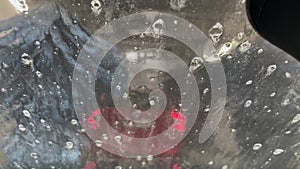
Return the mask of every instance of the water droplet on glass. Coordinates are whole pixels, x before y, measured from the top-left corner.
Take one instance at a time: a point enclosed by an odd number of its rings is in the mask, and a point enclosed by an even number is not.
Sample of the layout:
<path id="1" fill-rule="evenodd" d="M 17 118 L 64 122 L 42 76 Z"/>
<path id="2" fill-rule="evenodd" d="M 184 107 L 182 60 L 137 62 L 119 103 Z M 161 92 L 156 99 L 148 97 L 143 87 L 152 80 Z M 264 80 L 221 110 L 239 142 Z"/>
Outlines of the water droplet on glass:
<path id="1" fill-rule="evenodd" d="M 178 11 L 185 7 L 186 5 L 186 1 L 188 0 L 170 0 L 169 2 L 170 6 L 173 10 L 177 10 Z"/>
<path id="2" fill-rule="evenodd" d="M 289 130 L 284 133 L 286 134 L 291 134 L 291 131 Z"/>
<path id="3" fill-rule="evenodd" d="M 277 68 L 277 65 L 270 65 L 267 69 L 266 76 L 270 76 Z"/>
<path id="4" fill-rule="evenodd" d="M 255 145 L 254 143 L 253 150 L 256 151 L 262 148 L 262 144 L 260 143 L 256 143 Z"/>
<path id="5" fill-rule="evenodd" d="M 190 71 L 192 72 L 196 70 L 198 68 L 203 65 L 203 59 L 199 57 L 194 57 L 191 61 L 189 68 Z"/>
<path id="6" fill-rule="evenodd" d="M 124 100 L 128 99 L 128 93 L 124 93 L 122 97 Z"/>
<path id="7" fill-rule="evenodd" d="M 138 36 L 141 38 L 145 38 L 145 35 L 146 34 L 142 33 Z"/>
<path id="8" fill-rule="evenodd" d="M 139 161 L 143 158 L 140 156 L 138 156 L 136 157 L 137 161 Z"/>
<path id="9" fill-rule="evenodd" d="M 286 72 L 285 75 L 288 79 L 289 78 L 292 76 L 289 72 Z"/>
<path id="10" fill-rule="evenodd" d="M 270 94 L 270 97 L 273 97 L 277 94 L 274 92 Z"/>
<path id="11" fill-rule="evenodd" d="M 164 21 L 161 19 L 159 19 L 155 21 L 152 26 L 152 30 L 154 34 L 154 37 L 159 37 L 159 35 L 161 35 L 163 33 L 164 29 Z"/>
<path id="12" fill-rule="evenodd" d="M 41 78 L 43 75 L 40 71 L 36 71 L 36 74 L 38 78 Z"/>
<path id="13" fill-rule="evenodd" d="M 218 53 L 219 56 L 222 56 L 230 54 L 232 47 L 232 43 L 228 42 L 224 44 L 221 48 Z"/>
<path id="14" fill-rule="evenodd" d="M 257 54 L 260 54 L 264 52 L 265 51 L 261 48 L 257 50 Z"/>
<path id="15" fill-rule="evenodd" d="M 21 63 L 25 65 L 30 65 L 34 62 L 33 61 L 29 54 L 25 53 L 24 52 L 21 56 Z"/>
<path id="16" fill-rule="evenodd" d="M 46 122 L 44 119 L 40 119 L 40 121 L 42 124 Z"/>
<path id="17" fill-rule="evenodd" d="M 279 155 L 283 153 L 285 151 L 282 149 L 276 149 L 273 151 L 273 155 Z"/>
<path id="18" fill-rule="evenodd" d="M 23 132 L 27 130 L 26 129 L 24 125 L 23 124 L 19 124 L 18 127 L 19 130 Z"/>
<path id="19" fill-rule="evenodd" d="M 34 158 L 35 159 L 39 158 L 38 157 L 38 154 L 33 152 L 31 154 L 30 152 L 30 157 Z"/>
<path id="20" fill-rule="evenodd" d="M 149 103 L 151 106 L 155 105 L 155 101 L 154 100 L 150 100 Z"/>
<path id="21" fill-rule="evenodd" d="M 223 167 L 222 165 L 222 169 L 229 169 L 229 166 L 228 165 L 224 165 Z"/>
<path id="22" fill-rule="evenodd" d="M 103 143 L 101 140 L 95 140 L 95 144 L 97 147 L 101 147 Z"/>
<path id="23" fill-rule="evenodd" d="M 7 90 L 6 88 L 1 88 L 1 92 L 3 93 L 8 91 Z"/>
<path id="24" fill-rule="evenodd" d="M 121 90 L 121 86 L 119 85 L 117 85 L 116 88 L 117 90 Z"/>
<path id="25" fill-rule="evenodd" d="M 252 44 L 251 44 L 248 40 L 240 44 L 239 49 L 240 52 L 243 53 L 249 50 L 250 49 Z"/>
<path id="26" fill-rule="evenodd" d="M 106 134 L 102 134 L 102 138 L 105 140 L 108 140 L 108 135 Z"/>
<path id="27" fill-rule="evenodd" d="M 118 142 L 121 142 L 122 137 L 118 135 L 113 138 Z"/>
<path id="28" fill-rule="evenodd" d="M 246 107 L 250 107 L 252 103 L 252 100 L 247 100 L 244 105 Z"/>
<path id="29" fill-rule="evenodd" d="M 299 122 L 300 120 L 300 114 L 296 114 L 292 120 L 292 122 L 290 123 L 294 124 Z"/>
<path id="30" fill-rule="evenodd" d="M 23 110 L 23 115 L 26 117 L 30 118 L 31 116 L 30 112 L 27 110 Z"/>
<path id="31" fill-rule="evenodd" d="M 115 121 L 114 124 L 115 125 L 119 125 L 119 121 Z"/>
<path id="32" fill-rule="evenodd" d="M 223 25 L 219 24 L 221 23 L 216 23 L 211 29 L 210 27 L 208 34 L 209 32 L 209 35 L 211 38 L 213 42 L 213 43 L 217 43 L 219 42 L 221 37 L 223 34 L 224 30 Z"/>
<path id="33" fill-rule="evenodd" d="M 154 77 L 150 77 L 150 81 L 153 82 L 154 82 L 156 78 Z"/>
<path id="34" fill-rule="evenodd" d="M 101 14 L 102 8 L 102 2 L 101 4 L 100 0 L 92 0 L 91 3 L 91 9 L 94 15 L 97 16 L 100 14 Z"/>
<path id="35" fill-rule="evenodd" d="M 237 34 L 237 38 L 238 40 L 242 40 L 244 37 L 244 32 L 241 32 Z"/>
<path id="36" fill-rule="evenodd" d="M 66 142 L 65 148 L 69 150 L 73 148 L 74 146 L 73 142 L 67 141 L 69 142 Z"/>
<path id="37" fill-rule="evenodd" d="M 2 67 L 5 69 L 6 69 L 10 66 L 5 63 L 2 63 Z"/>
<path id="38" fill-rule="evenodd" d="M 153 155 L 148 155 L 147 158 L 148 161 L 152 161 L 153 159 Z"/>
<path id="39" fill-rule="evenodd" d="M 254 82 L 252 80 L 248 80 L 245 84 L 248 85 L 250 85 Z"/>
<path id="40" fill-rule="evenodd" d="M 227 54 L 227 59 L 232 59 L 233 58 L 231 54 L 229 54 L 228 56 Z"/>
<path id="41" fill-rule="evenodd" d="M 132 106 L 133 108 L 137 108 L 137 104 L 133 104 Z"/>
<path id="42" fill-rule="evenodd" d="M 77 125 L 78 123 L 78 121 L 76 119 L 72 119 L 71 122 L 72 125 Z"/>
<path id="43" fill-rule="evenodd" d="M 41 44 L 41 42 L 37 40 L 35 41 L 34 42 L 35 47 L 36 46 L 40 46 Z"/>

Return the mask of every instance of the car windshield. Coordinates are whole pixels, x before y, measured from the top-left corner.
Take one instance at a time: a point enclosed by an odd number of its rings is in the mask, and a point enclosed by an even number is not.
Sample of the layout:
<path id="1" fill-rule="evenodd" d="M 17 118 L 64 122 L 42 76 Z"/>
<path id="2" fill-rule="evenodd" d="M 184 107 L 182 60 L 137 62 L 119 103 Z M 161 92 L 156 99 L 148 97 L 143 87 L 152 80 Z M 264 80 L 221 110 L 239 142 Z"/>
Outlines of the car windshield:
<path id="1" fill-rule="evenodd" d="M 300 117 L 300 88 L 298 79 L 300 63 L 291 56 L 259 36 L 248 21 L 245 0 L 51 0 L 1 0 L 0 6 L 0 168 L 7 169 L 124 169 L 254 169 L 262 168 L 271 169 L 295 169 L 300 167 L 299 127 Z"/>

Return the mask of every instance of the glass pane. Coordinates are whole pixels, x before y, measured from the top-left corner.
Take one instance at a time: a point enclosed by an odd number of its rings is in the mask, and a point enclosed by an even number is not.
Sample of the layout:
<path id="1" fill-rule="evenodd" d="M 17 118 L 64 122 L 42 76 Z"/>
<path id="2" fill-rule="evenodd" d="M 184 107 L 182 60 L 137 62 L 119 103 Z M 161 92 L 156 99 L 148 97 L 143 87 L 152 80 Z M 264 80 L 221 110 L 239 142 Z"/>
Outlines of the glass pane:
<path id="1" fill-rule="evenodd" d="M 0 138 L 0 168 L 45 168 L 124 169 L 164 169 L 168 168 L 177 169 L 238 169 L 261 168 L 278 169 L 299 167 L 299 123 L 300 119 L 299 98 L 299 62 L 289 55 L 260 37 L 254 30 L 247 19 L 244 0 L 67 0 L 1 0 L 0 5 Z"/>

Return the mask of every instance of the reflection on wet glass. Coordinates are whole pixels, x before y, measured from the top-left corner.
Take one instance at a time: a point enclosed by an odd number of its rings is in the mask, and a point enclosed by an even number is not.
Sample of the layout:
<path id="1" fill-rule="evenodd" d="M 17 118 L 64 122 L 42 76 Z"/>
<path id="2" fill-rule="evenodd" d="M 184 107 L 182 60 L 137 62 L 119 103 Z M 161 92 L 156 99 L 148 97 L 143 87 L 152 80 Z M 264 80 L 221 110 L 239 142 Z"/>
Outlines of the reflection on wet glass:
<path id="1" fill-rule="evenodd" d="M 244 9 L 245 1 L 239 0 L 173 0 L 163 1 L 157 0 L 141 1 L 131 0 L 127 1 L 71 0 L 47 2 L 43 1 L 6 0 L 0 2 L 0 40 L 0 77 L 1 81 L 0 92 L 0 168 L 82 168 L 86 169 L 107 168 L 161 168 L 184 169 L 211 168 L 230 169 L 255 168 L 286 169 L 299 167 L 299 125 L 300 119 L 299 104 L 300 96 L 298 62 L 288 55 L 259 37 L 248 23 Z M 227 90 L 226 106 L 220 124 L 210 139 L 203 143 L 199 143 L 199 136 L 207 117 L 213 110 L 210 104 L 212 92 L 211 79 L 205 66 L 206 61 L 197 55 L 182 42 L 162 35 L 168 29 L 179 30 L 181 22 L 177 20 L 169 21 L 163 18 L 148 16 L 152 22 L 144 33 L 125 39 L 116 45 L 105 57 L 98 69 L 96 76 L 92 71 L 81 69 L 89 83 L 95 75 L 97 80 L 94 91 L 100 108 L 92 112 L 82 112 L 84 117 L 77 117 L 73 104 L 88 106 L 91 98 L 79 101 L 72 99 L 72 85 L 74 68 L 79 55 L 84 45 L 95 31 L 114 20 L 136 12 L 155 11 L 168 13 L 184 18 L 199 28 L 213 43 L 221 60 L 226 74 Z M 155 48 L 173 52 L 187 64 L 191 75 L 195 75 L 200 97 L 199 114 L 190 132 L 178 145 L 159 155 L 148 154 L 144 156 L 138 155 L 133 158 L 123 158 L 105 151 L 102 146 L 113 141 L 121 151 L 125 140 L 124 135 L 144 137 L 154 136 L 164 131 L 173 125 L 173 132 L 167 137 L 174 139 L 185 130 L 189 122 L 185 117 L 190 108 L 181 103 L 180 89 L 173 78 L 167 73 L 156 69 L 150 69 L 137 75 L 131 83 L 128 92 L 124 92 L 123 84 L 117 84 L 111 89 L 114 71 L 124 58 L 137 64 L 147 56 L 135 55 L 137 51 L 148 48 Z M 149 97 L 149 93 L 154 89 L 164 90 L 168 99 L 167 107 L 156 122 L 140 123 L 133 120 L 124 118 L 116 108 L 110 90 L 117 90 L 121 100 L 131 102 L 137 116 L 143 111 L 159 105 L 163 101 L 158 97 Z M 92 140 L 86 132 L 101 127 L 104 119 L 120 134 L 112 136 L 111 133 L 101 133 L 97 140 Z M 180 68 L 170 62 L 166 68 Z M 126 71 L 120 73 L 120 77 L 127 78 Z M 107 33 L 112 33 L 117 28 L 110 28 Z M 165 26 L 170 23 L 175 25 L 171 28 Z M 184 25 L 188 30 L 193 25 Z M 121 30 L 128 33 L 132 30 Z M 80 120 L 86 118 L 86 123 Z M 187 85 L 191 82 L 187 79 Z"/>

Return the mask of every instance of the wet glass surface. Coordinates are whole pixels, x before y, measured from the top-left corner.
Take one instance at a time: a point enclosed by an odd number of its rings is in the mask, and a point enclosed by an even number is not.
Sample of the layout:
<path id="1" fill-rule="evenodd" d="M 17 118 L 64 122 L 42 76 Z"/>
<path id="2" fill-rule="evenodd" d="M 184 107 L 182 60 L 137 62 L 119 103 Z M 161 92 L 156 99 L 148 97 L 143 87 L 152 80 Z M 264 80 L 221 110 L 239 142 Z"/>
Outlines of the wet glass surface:
<path id="1" fill-rule="evenodd" d="M 253 29 L 247 20 L 244 0 L 171 0 L 167 1 L 155 0 L 140 1 L 134 0 L 115 0 L 111 1 L 89 0 L 56 0 L 51 2 L 39 0 L 11 0 L 19 12 L 8 19 L 0 19 L 0 77 L 1 81 L 0 92 L 0 147 L 0 168 L 50 168 L 119 169 L 123 168 L 176 169 L 255 169 L 259 168 L 278 169 L 295 169 L 300 168 L 299 128 L 300 114 L 299 62 L 281 50 L 261 38 Z M 222 62 L 226 77 L 227 94 L 225 108 L 220 123 L 212 136 L 203 143 L 199 143 L 199 134 L 210 111 L 211 82 L 202 59 L 184 44 L 173 38 L 157 35 L 164 27 L 165 20 L 150 18 L 154 34 L 141 34 L 124 39 L 109 51 L 98 68 L 96 76 L 95 95 L 100 109 L 93 112 L 85 112 L 87 127 L 75 111 L 74 104 L 88 105 L 88 100 L 79 101 L 72 98 L 72 89 L 73 73 L 76 62 L 85 44 L 97 30 L 115 19 L 139 12 L 150 12 L 168 13 L 183 18 L 198 27 L 212 42 Z M 129 99 L 136 110 L 146 110 L 160 102 L 147 97 L 151 91 L 158 88 L 165 92 L 168 98 L 165 110 L 155 122 L 136 123 L 124 118 L 116 108 L 110 90 L 122 90 L 121 86 L 111 87 L 114 72 L 123 59 L 122 54 L 138 63 L 140 58 L 132 56 L 132 52 L 148 48 L 157 48 L 175 53 L 188 65 L 190 70 L 196 78 L 200 97 L 199 112 L 195 123 L 185 138 L 176 146 L 157 156 L 150 154 L 145 157 L 128 158 L 115 155 L 102 148 L 106 140 L 114 140 L 122 143 L 122 136 L 111 137 L 110 133 L 102 133 L 100 139 L 92 140 L 87 131 L 102 126 L 98 122 L 98 115 L 103 114 L 104 119 L 118 132 L 131 136 L 143 138 L 157 135 L 171 127 L 174 121 L 181 122 L 173 127 L 178 131 L 185 131 L 189 121 L 184 116 L 185 107 L 181 108 L 180 87 L 170 75 L 156 69 L 147 69 L 136 76 L 130 83 L 129 92 L 121 95 L 120 99 Z M 171 62 L 164 66 L 173 69 L 180 68 Z M 88 75 L 85 79 L 90 80 Z"/>

